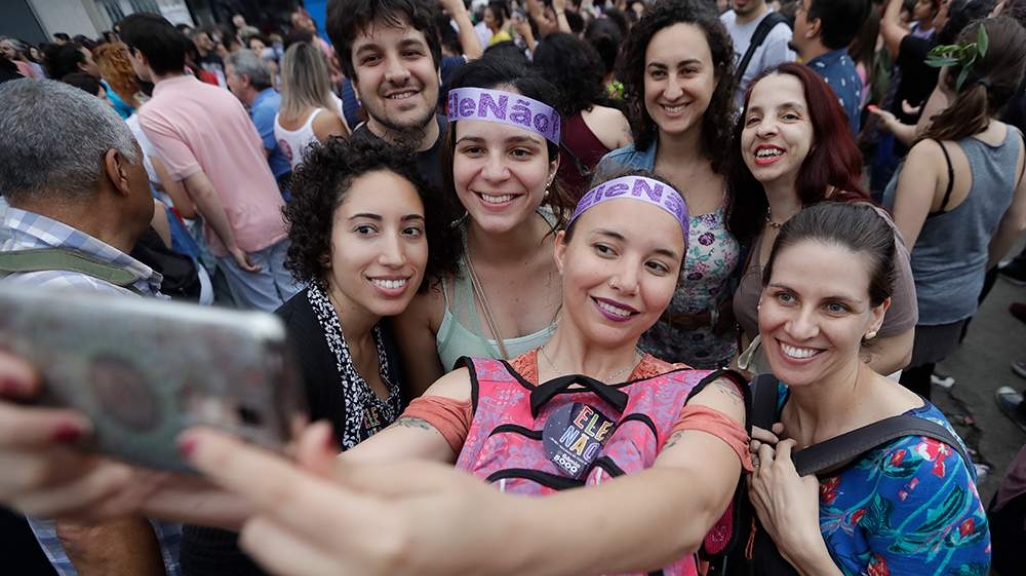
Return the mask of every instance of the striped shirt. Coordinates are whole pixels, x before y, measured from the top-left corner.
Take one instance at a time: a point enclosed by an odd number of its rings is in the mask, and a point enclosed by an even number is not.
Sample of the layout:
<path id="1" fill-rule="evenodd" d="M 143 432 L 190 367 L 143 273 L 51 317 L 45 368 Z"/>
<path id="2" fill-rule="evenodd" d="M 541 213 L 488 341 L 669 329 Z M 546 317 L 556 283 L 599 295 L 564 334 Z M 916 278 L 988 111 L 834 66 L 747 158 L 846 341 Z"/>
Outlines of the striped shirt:
<path id="1" fill-rule="evenodd" d="M 150 297 L 165 298 L 159 291 L 162 278 L 160 274 L 121 251 L 89 235 L 57 221 L 38 214 L 14 208 L 0 206 L 0 252 L 49 248 L 59 248 L 76 251 L 132 272 L 136 280 L 132 285 L 139 293 Z M 135 292 L 77 272 L 61 270 L 44 271 L 12 274 L 0 280 L 0 285 L 14 285 L 37 289 L 87 291 L 123 295 L 138 296 Z M 56 521 L 28 518 L 29 523 L 45 554 L 60 576 L 77 576 L 77 571 L 66 554 L 57 535 Z M 160 544 L 167 576 L 181 576 L 178 560 L 178 550 L 181 537 L 181 528 L 179 524 L 149 521 Z"/>
<path id="2" fill-rule="evenodd" d="M 6 208 L 0 221 L 0 252 L 48 248 L 59 248 L 76 251 L 132 272 L 136 280 L 132 285 L 139 293 L 154 297 L 163 298 L 159 291 L 162 276 L 149 267 L 117 249 L 91 236 L 55 220 L 30 212 L 14 208 Z M 44 271 L 12 274 L 1 280 L 0 284 L 10 284 L 26 287 L 62 290 L 69 289 L 118 294 L 135 294 L 131 291 L 78 272 L 62 270 L 48 270 Z"/>

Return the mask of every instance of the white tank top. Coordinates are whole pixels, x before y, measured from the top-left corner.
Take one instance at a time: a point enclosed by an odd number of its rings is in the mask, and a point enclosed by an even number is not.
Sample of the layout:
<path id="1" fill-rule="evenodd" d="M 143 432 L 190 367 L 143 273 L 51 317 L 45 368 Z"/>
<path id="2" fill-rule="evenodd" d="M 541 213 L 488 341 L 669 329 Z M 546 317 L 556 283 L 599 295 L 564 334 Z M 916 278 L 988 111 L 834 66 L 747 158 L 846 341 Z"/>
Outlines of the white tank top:
<path id="1" fill-rule="evenodd" d="M 325 108 L 317 108 L 310 114 L 302 127 L 294 131 L 284 129 L 280 123 L 280 114 L 276 114 L 275 120 L 274 133 L 280 149 L 290 163 L 291 168 L 295 170 L 303 161 L 310 145 L 318 141 L 313 129 L 313 122 L 318 115 L 326 110 Z"/>

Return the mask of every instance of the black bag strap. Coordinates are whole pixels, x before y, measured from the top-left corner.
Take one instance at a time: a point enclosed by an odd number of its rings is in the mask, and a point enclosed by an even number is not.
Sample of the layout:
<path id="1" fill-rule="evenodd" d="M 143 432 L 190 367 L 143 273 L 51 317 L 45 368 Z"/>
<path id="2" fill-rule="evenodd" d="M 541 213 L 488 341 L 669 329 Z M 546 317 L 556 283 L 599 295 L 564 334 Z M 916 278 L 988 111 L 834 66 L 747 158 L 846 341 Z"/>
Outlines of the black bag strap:
<path id="1" fill-rule="evenodd" d="M 625 410 L 629 399 L 627 393 L 600 381 L 582 374 L 570 374 L 552 379 L 533 388 L 530 394 L 531 410 L 533 416 L 537 417 L 538 413 L 543 406 L 558 394 L 577 392 L 579 389 L 571 389 L 572 385 L 577 384 L 594 393 L 614 407 L 621 413 Z"/>
<path id="2" fill-rule="evenodd" d="M 961 443 L 947 428 L 932 421 L 906 414 L 884 419 L 792 453 L 792 460 L 800 476 L 821 473 L 893 440 L 911 435 L 928 437 L 943 442 L 953 448 L 968 466 L 971 462 Z M 752 424 L 767 430 L 777 421 L 776 410 L 778 395 L 778 380 L 773 374 L 759 374 L 752 383 Z"/>
<path id="3" fill-rule="evenodd" d="M 762 20 L 754 32 L 748 48 L 738 65 L 736 72 L 737 82 L 741 81 L 756 50 L 761 46 L 772 29 L 777 25 L 783 23 L 788 23 L 787 18 L 779 12 L 770 12 Z"/>
<path id="4" fill-rule="evenodd" d="M 907 436 L 925 436 L 945 443 L 957 451 L 967 466 L 972 463 L 961 444 L 947 428 L 934 422 L 907 414 L 884 419 L 793 453 L 792 458 L 799 475 L 815 474 L 834 467 L 870 450 L 899 438 Z"/>
<path id="5" fill-rule="evenodd" d="M 17 273 L 26 273 L 53 270 L 62 270 L 80 273 L 138 293 L 133 285 L 137 280 L 135 275 L 121 267 L 75 251 L 58 248 L 46 248 L 42 249 L 34 249 L 0 252 L 0 278 Z"/>
<path id="6" fill-rule="evenodd" d="M 778 396 L 778 379 L 772 374 L 759 374 L 752 382 L 751 386 L 752 402 L 752 414 L 750 419 L 753 426 L 757 426 L 768 431 L 777 420 L 776 415 Z"/>
<path id="7" fill-rule="evenodd" d="M 942 151 L 946 161 L 948 181 L 946 189 L 940 208 L 936 211 L 929 213 L 928 217 L 939 215 L 945 213 L 953 190 L 955 175 L 950 155 L 943 143 L 939 140 L 935 140 Z"/>

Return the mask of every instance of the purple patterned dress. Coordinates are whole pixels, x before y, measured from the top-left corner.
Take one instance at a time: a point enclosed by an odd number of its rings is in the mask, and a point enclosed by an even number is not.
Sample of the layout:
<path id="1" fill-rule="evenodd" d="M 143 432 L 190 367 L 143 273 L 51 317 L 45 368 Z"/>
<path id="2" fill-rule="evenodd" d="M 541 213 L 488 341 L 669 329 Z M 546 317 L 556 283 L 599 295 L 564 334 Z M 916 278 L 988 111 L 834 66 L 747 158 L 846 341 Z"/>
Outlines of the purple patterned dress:
<path id="1" fill-rule="evenodd" d="M 713 212 L 690 218 L 690 224 L 688 248 L 678 285 L 668 309 L 671 314 L 694 314 L 708 311 L 730 296 L 729 278 L 738 264 L 740 253 L 739 243 L 725 227 L 725 205 Z M 733 325 L 721 334 L 714 334 L 710 326 L 687 330 L 672 326 L 662 319 L 642 336 L 641 348 L 656 357 L 669 362 L 681 362 L 699 369 L 714 369 L 728 365 L 737 352 L 737 331 Z"/>

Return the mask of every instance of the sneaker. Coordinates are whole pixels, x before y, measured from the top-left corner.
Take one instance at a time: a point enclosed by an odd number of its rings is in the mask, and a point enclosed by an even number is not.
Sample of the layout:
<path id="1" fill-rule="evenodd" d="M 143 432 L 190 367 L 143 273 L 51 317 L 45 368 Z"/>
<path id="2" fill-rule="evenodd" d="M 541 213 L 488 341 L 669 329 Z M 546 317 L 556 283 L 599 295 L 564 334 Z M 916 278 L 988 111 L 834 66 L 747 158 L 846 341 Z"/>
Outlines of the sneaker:
<path id="1" fill-rule="evenodd" d="M 1018 286 L 1026 286 L 1026 259 L 1020 258 L 1015 258 L 1007 264 L 1000 266 L 998 270 L 999 275 L 1006 280 L 1011 283 Z"/>
<path id="2" fill-rule="evenodd" d="M 1011 364 L 1011 368 L 1014 373 L 1022 378 L 1026 378 L 1026 361 L 1016 361 Z"/>
<path id="3" fill-rule="evenodd" d="M 931 385 L 946 389 L 951 389 L 955 383 L 955 379 L 951 376 L 942 373 L 935 370 L 935 371 L 931 376 Z"/>
<path id="4" fill-rule="evenodd" d="M 1023 395 L 1010 386 L 1003 386 L 995 391 L 995 400 L 1000 410 L 1026 433 L 1026 422 L 1019 411 L 1019 406 L 1023 401 Z"/>
<path id="5" fill-rule="evenodd" d="M 1026 302 L 1013 302 L 1009 307 L 1009 311 L 1012 315 L 1014 317 L 1022 322 L 1026 323 Z"/>

